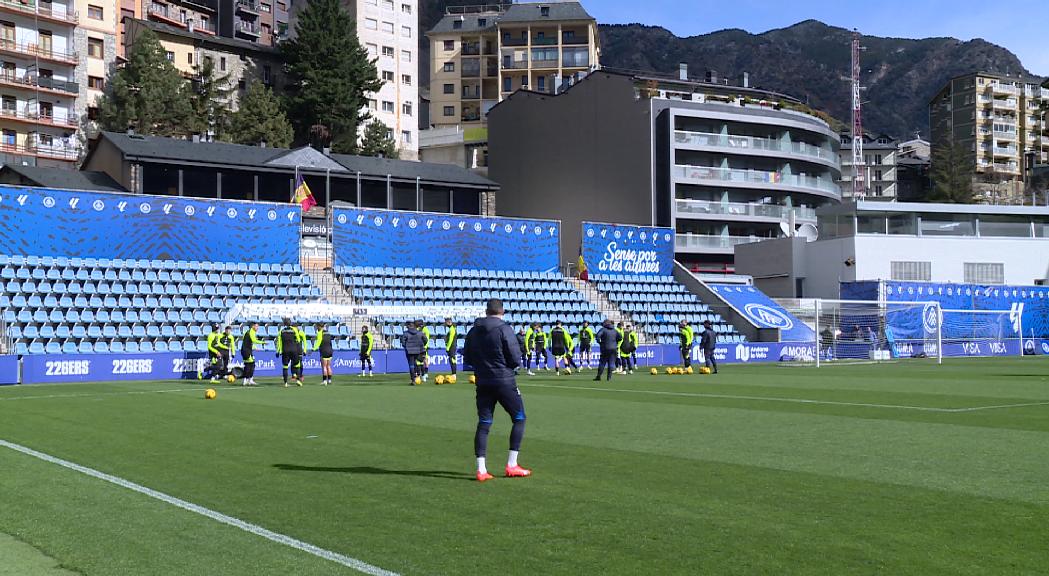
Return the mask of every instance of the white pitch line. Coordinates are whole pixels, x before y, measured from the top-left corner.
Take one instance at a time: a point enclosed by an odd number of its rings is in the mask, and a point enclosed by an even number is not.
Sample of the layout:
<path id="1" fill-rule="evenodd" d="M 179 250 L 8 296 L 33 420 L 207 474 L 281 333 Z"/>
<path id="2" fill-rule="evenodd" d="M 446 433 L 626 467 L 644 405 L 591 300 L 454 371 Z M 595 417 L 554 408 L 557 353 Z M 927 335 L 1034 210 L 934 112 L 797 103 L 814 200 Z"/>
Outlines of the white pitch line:
<path id="1" fill-rule="evenodd" d="M 205 389 L 204 388 L 197 388 L 164 389 L 158 390 L 134 390 L 115 392 L 104 392 L 77 394 L 55 394 L 45 395 L 23 396 L 0 397 L 0 402 L 21 400 L 36 399 L 73 398 L 83 398 L 113 396 L 138 395 L 166 393 L 193 392 L 199 392 Z M 219 390 L 223 391 L 246 390 L 252 387 L 226 387 Z"/>
<path id="2" fill-rule="evenodd" d="M 845 402 L 777 397 L 768 397 L 737 395 L 643 390 L 619 389 L 579 386 L 532 384 L 520 384 L 520 386 L 526 386 L 558 389 L 589 390 L 597 391 L 689 397 L 723 399 L 762 401 L 804 404 L 829 405 L 891 409 L 898 409 L 945 413 L 957 413 L 987 410 L 1049 405 L 1049 402 L 1028 403 L 958 408 L 942 408 L 902 405 Z"/>
<path id="3" fill-rule="evenodd" d="M 115 476 L 37 451 L 27 447 L 0 439 L 0 446 L 42 460 L 133 491 L 199 515 L 307 553 L 320 558 L 331 561 L 372 576 L 400 576 L 396 573 L 377 567 L 357 559 L 322 548 L 221 513 Z"/>

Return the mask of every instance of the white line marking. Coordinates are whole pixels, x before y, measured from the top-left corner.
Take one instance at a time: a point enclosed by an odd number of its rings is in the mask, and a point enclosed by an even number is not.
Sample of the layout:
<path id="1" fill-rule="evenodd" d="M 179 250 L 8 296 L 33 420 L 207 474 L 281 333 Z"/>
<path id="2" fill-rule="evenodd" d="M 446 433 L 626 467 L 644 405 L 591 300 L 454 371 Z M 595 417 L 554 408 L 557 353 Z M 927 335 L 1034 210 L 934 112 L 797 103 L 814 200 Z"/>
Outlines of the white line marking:
<path id="1" fill-rule="evenodd" d="M 954 409 L 953 412 L 969 412 L 985 410 L 1016 408 L 1023 407 L 1044 406 L 1049 405 L 1049 402 L 1037 402 L 1033 403 L 1024 403 L 975 407 Z"/>
<path id="2" fill-rule="evenodd" d="M 323 559 L 331 561 L 353 569 L 365 574 L 376 576 L 398 576 L 398 574 L 369 564 L 357 559 L 331 551 L 322 548 L 221 513 L 109 474 L 46 454 L 27 447 L 0 439 L 0 446 L 42 460 L 133 491 L 225 524 L 299 550 Z"/>
<path id="3" fill-rule="evenodd" d="M 106 392 L 75 394 L 58 394 L 27 396 L 22 396 L 0 397 L 0 402 L 5 401 L 9 401 L 33 399 L 80 398 L 152 394 L 165 393 L 194 392 L 203 392 L 206 388 L 199 388 L 164 389 L 158 390 L 138 390 L 114 392 Z M 228 391 L 252 389 L 249 387 L 224 387 L 217 389 L 224 392 Z"/>

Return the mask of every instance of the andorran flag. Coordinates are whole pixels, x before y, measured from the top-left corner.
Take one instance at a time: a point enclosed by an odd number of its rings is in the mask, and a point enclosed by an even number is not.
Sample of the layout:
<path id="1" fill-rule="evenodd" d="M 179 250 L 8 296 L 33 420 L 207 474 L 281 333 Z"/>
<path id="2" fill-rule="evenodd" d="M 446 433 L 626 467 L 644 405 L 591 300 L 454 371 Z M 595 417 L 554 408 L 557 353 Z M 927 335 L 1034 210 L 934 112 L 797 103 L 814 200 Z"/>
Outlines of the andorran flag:
<path id="1" fill-rule="evenodd" d="M 580 248 L 579 258 L 577 263 L 578 273 L 578 278 L 586 283 L 589 279 L 588 269 L 584 258 L 582 253 L 582 249 Z"/>
<path id="2" fill-rule="evenodd" d="M 303 176 L 299 175 L 297 179 L 294 193 L 293 202 L 300 204 L 303 212 L 307 211 L 311 208 L 317 205 L 317 203 L 310 189 L 305 181 Z"/>

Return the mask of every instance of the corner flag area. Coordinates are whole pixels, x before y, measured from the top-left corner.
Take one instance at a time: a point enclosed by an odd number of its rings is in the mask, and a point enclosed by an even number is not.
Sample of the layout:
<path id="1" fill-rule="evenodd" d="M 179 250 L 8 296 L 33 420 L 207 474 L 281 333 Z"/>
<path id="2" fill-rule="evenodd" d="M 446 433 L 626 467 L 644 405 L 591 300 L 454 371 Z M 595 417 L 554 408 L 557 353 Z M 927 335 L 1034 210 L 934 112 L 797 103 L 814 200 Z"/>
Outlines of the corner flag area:
<path id="1" fill-rule="evenodd" d="M 472 387 L 464 377 L 455 385 L 405 386 L 402 375 L 370 378 L 336 376 L 333 386 L 284 387 L 260 377 L 258 387 L 200 385 L 186 380 L 0 387 L 0 551 L 5 550 L 0 574 L 221 574 L 225 575 L 446 574 L 994 574 L 1043 572 L 1049 503 L 1049 358 L 946 358 L 943 365 L 907 362 L 810 368 L 769 364 L 725 366 L 717 376 L 638 373 L 594 383 L 591 371 L 556 377 L 551 371 L 518 378 L 530 414 L 521 463 L 535 471 L 531 478 L 475 482 L 470 451 L 475 418 Z M 509 421 L 502 413 L 495 419 L 489 455 L 491 469 L 501 470 Z M 217 389 L 217 399 L 203 399 L 208 386 Z"/>

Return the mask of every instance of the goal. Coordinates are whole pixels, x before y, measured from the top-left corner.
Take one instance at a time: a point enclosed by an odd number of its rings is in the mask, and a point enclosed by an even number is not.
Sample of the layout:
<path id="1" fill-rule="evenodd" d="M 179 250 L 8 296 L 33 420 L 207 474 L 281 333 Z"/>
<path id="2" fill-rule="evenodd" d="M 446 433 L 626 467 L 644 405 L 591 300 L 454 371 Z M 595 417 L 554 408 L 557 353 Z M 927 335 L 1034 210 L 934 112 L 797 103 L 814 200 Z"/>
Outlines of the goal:
<path id="1" fill-rule="evenodd" d="M 952 356 L 1023 355 L 1023 332 L 1022 315 L 1015 310 L 984 310 L 944 309 L 942 313 L 942 339 L 946 354 Z"/>

